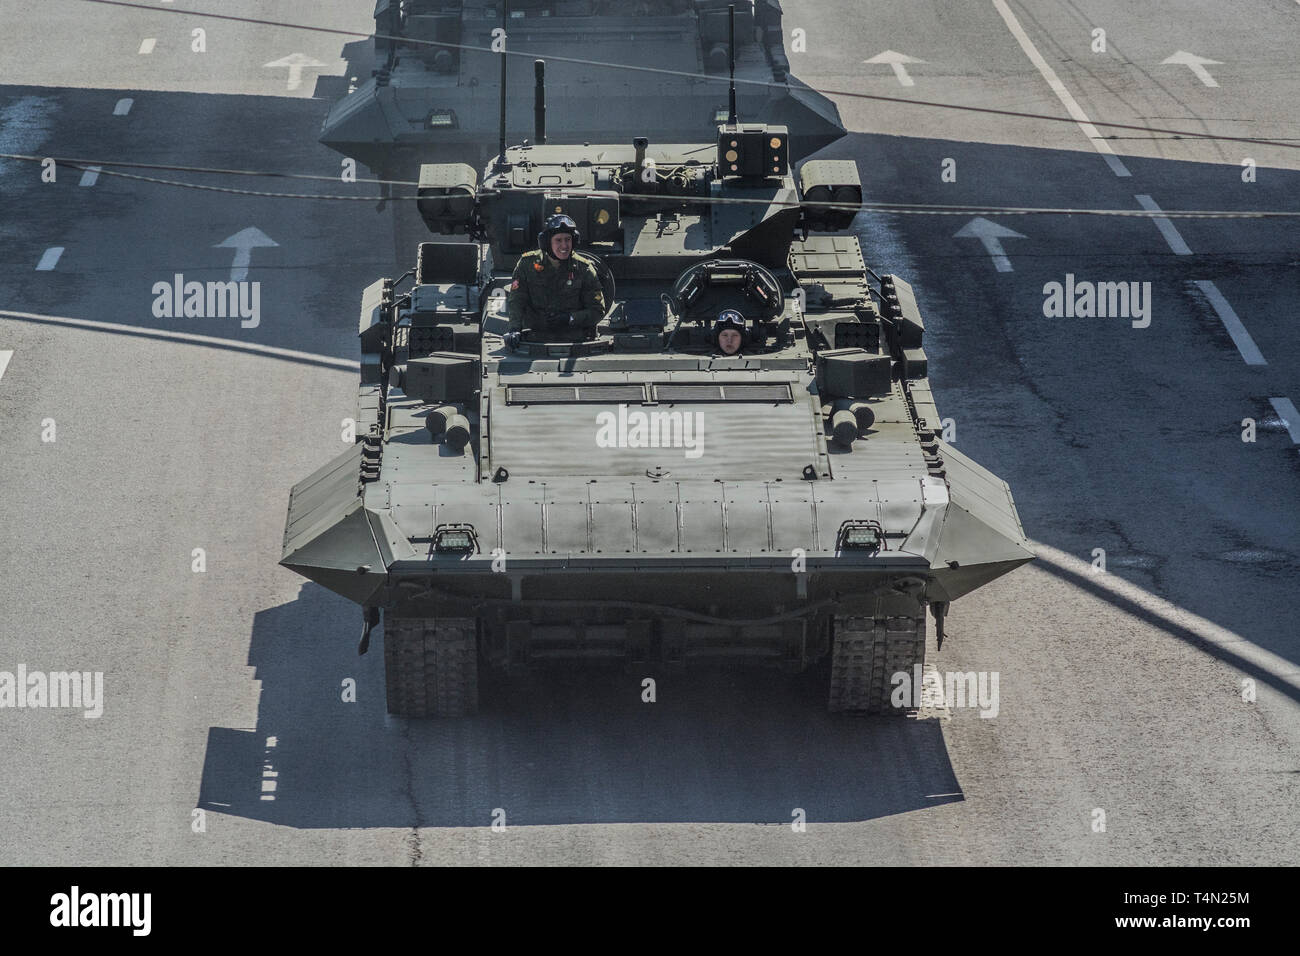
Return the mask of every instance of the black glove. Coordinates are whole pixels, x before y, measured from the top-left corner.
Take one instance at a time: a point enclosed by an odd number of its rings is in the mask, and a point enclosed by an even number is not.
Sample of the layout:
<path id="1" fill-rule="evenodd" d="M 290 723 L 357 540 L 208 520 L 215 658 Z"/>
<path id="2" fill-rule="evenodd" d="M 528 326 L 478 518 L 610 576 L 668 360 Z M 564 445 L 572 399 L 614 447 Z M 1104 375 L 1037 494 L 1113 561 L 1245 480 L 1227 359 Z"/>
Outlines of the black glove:
<path id="1" fill-rule="evenodd" d="M 512 350 L 516 350 L 519 346 L 521 341 L 521 333 L 518 331 L 508 331 L 503 338 L 506 347 Z"/>
<path id="2" fill-rule="evenodd" d="M 576 324 L 573 314 L 555 312 L 549 314 L 546 319 L 546 323 L 550 328 L 563 327 L 572 327 Z"/>

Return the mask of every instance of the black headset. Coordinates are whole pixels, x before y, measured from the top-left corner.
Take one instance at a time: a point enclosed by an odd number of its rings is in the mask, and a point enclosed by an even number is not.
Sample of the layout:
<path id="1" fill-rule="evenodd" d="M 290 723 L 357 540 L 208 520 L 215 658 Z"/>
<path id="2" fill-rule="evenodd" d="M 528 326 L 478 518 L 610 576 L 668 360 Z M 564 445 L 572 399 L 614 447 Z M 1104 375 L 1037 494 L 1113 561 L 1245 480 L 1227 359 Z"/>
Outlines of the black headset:
<path id="1" fill-rule="evenodd" d="M 550 241 L 553 236 L 562 232 L 569 232 L 572 236 L 575 250 L 581 244 L 581 235 L 576 223 L 571 217 L 561 214 L 556 214 L 547 219 L 543 229 L 537 237 L 539 251 L 551 256 Z"/>
<path id="2" fill-rule="evenodd" d="M 745 318 L 739 311 L 732 309 L 726 309 L 719 314 L 715 320 L 711 332 L 711 336 L 714 344 L 718 346 L 718 339 L 721 332 L 729 328 L 734 329 L 740 333 L 742 351 L 749 343 L 750 338 Z"/>

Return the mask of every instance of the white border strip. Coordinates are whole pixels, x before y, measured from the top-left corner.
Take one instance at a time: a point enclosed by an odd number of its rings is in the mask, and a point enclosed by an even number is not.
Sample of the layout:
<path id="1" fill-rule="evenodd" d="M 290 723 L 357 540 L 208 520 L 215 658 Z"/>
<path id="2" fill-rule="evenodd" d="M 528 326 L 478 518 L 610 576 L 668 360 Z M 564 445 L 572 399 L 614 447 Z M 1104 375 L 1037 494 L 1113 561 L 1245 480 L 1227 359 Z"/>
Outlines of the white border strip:
<path id="1" fill-rule="evenodd" d="M 341 369 L 359 370 L 360 362 L 311 353 L 248 342 L 210 336 L 137 326 L 6 310 L 0 310 L 0 320 L 8 317 L 36 320 L 43 322 L 96 331 L 126 333 L 206 345 L 213 345 L 276 357 L 304 360 Z"/>
<path id="2" fill-rule="evenodd" d="M 1134 604 L 1193 634 L 1202 641 L 1231 653 L 1300 692 L 1300 665 L 1269 651 L 1214 622 L 1198 616 L 1111 573 L 1096 571 L 1090 563 L 1037 541 L 1030 541 L 1029 545 L 1039 559 L 1087 579 L 1100 589 Z"/>

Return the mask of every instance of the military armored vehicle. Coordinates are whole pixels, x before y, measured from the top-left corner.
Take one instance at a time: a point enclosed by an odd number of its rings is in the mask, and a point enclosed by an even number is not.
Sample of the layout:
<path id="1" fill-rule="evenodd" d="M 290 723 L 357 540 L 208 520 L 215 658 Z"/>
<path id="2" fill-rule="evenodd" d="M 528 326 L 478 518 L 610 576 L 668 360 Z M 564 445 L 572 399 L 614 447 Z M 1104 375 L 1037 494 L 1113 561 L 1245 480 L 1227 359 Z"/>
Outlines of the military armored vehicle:
<path id="1" fill-rule="evenodd" d="M 381 179 L 414 181 L 421 163 L 457 161 L 480 167 L 498 151 L 499 99 L 504 69 L 510 102 L 524 102 L 534 83 L 533 58 L 547 58 L 550 132 L 568 142 L 607 141 L 615 118 L 637 117 L 640 132 L 657 142 L 688 142 L 711 138 L 716 125 L 728 117 L 729 4 L 735 5 L 735 52 L 741 112 L 791 126 L 791 156 L 800 159 L 846 134 L 834 103 L 790 76 L 782 35 L 781 7 L 775 0 L 519 0 L 377 0 L 375 54 L 380 67 L 333 106 L 324 121 L 320 142 L 365 164 Z M 508 57 L 492 52 L 503 29 Z M 623 65 L 653 68 L 653 72 L 628 69 Z M 509 121 L 531 122 L 526 113 Z"/>
<path id="2" fill-rule="evenodd" d="M 829 709 L 892 714 L 892 674 L 913 672 L 924 660 L 929 610 L 941 639 L 949 603 L 1032 558 L 1008 486 L 941 438 L 916 297 L 902 277 L 869 274 L 857 237 L 845 233 L 863 199 L 856 165 L 846 161 L 808 161 L 794 174 L 784 125 L 727 122 L 708 143 L 654 144 L 639 136 L 624 144 L 516 146 L 481 173 L 464 164 L 426 165 L 420 172 L 419 210 L 431 232 L 470 240 L 422 242 L 413 271 L 373 283 L 361 298 L 358 443 L 292 489 L 281 563 L 364 607 L 362 652 L 382 615 L 388 710 L 410 717 L 465 715 L 477 708 L 478 669 L 577 660 L 621 661 L 638 672 L 649 663 L 752 662 L 798 671 L 829 657 Z M 597 326 L 584 332 L 509 331 L 507 308 L 514 267 L 556 213 L 572 217 L 582 235 L 578 254 L 596 269 L 609 308 Z M 718 317 L 739 314 L 745 338 L 738 354 L 721 354 Z"/>

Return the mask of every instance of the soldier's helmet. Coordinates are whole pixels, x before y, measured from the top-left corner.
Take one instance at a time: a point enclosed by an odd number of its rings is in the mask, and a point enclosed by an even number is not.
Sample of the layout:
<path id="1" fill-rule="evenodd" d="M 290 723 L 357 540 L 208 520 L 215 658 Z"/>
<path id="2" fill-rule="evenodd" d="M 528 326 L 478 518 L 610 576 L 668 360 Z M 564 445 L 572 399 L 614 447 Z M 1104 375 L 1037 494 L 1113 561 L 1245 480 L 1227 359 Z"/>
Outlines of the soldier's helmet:
<path id="1" fill-rule="evenodd" d="M 728 309 L 721 312 L 715 320 L 711 332 L 711 337 L 714 344 L 721 352 L 721 348 L 718 342 L 719 336 L 724 330 L 733 329 L 739 332 L 741 337 L 741 350 L 748 344 L 748 337 L 745 318 L 738 310 Z"/>
<path id="2" fill-rule="evenodd" d="M 551 255 L 551 240 L 556 234 L 569 233 L 572 237 L 573 245 L 575 249 L 580 245 L 581 235 L 574 220 L 567 215 L 557 214 L 547 219 L 543 229 L 538 235 L 538 248 L 547 255 Z"/>

